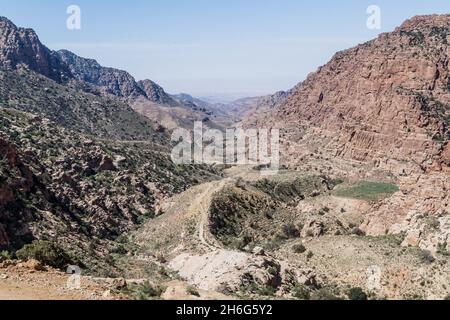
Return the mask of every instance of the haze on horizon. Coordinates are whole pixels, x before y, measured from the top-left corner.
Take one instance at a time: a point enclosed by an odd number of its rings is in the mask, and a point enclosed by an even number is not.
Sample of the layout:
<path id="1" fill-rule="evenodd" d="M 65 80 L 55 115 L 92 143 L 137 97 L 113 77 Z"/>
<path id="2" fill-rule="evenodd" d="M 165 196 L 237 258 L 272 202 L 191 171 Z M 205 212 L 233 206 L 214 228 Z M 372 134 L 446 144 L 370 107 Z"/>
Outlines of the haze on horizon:
<path id="1" fill-rule="evenodd" d="M 0 15 L 6 16 L 19 26 L 34 28 L 43 43 L 53 49 L 68 49 L 82 56 L 95 59 L 103 65 L 127 70 L 138 79 L 148 78 L 160 84 L 170 93 L 184 92 L 197 96 L 232 98 L 261 95 L 289 89 L 329 60 L 336 51 L 348 48 L 376 37 L 379 33 L 391 31 L 406 19 L 419 14 L 445 13 L 450 11 L 450 4 L 443 0 L 401 0 L 397 1 L 377 0 L 347 0 L 338 7 L 330 0 L 310 2 L 294 0 L 272 0 L 263 2 L 256 0 L 237 0 L 219 1 L 197 0 L 136 0 L 131 3 L 124 1 L 89 0 L 54 1 L 0 0 Z M 66 29 L 67 7 L 74 4 L 82 9 L 82 30 L 70 30 Z M 382 28 L 378 30 L 369 30 L 366 25 L 368 15 L 366 11 L 369 5 L 378 5 L 382 11 Z"/>

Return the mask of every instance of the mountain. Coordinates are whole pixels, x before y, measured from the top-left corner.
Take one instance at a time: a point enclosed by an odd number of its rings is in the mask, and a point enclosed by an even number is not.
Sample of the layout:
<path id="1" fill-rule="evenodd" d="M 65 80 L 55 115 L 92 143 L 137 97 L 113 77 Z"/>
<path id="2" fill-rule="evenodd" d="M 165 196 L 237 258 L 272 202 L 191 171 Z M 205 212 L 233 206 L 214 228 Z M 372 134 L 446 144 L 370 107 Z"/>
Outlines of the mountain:
<path id="1" fill-rule="evenodd" d="M 100 65 L 97 61 L 90 59 L 82 58 L 67 50 L 61 50 L 56 53 L 63 62 L 67 65 L 75 79 L 97 86 L 103 89 L 105 93 L 111 94 L 121 98 L 134 98 L 145 94 L 145 93 L 128 72 L 112 68 L 107 68 Z"/>
<path id="2" fill-rule="evenodd" d="M 157 214 L 163 199 L 201 182 L 217 178 L 220 173 L 211 166 L 180 166 L 173 163 L 170 157 L 169 137 L 159 125 L 131 108 L 123 97 L 147 94 L 126 72 L 101 67 L 94 61 L 81 58 L 67 52 L 55 53 L 43 46 L 32 30 L 19 28 L 5 18 L 0 18 L 0 252 L 7 250 L 13 252 L 36 240 L 48 240 L 56 243 L 90 272 L 112 276 L 120 269 L 111 259 L 116 239 Z"/>
<path id="3" fill-rule="evenodd" d="M 146 96 L 150 101 L 163 105 L 174 107 L 181 106 L 181 104 L 168 94 L 164 90 L 161 86 L 152 81 L 147 79 L 148 80 L 143 80 L 138 82 L 139 87 L 143 90 Z"/>
<path id="4" fill-rule="evenodd" d="M 127 103 L 140 113 L 154 121 L 156 121 L 168 129 L 174 129 L 178 127 L 192 128 L 195 121 L 203 121 L 213 127 L 217 127 L 220 125 L 213 123 L 214 111 L 207 109 L 205 104 L 198 100 L 194 102 L 193 99 L 181 99 L 166 93 L 162 87 L 149 79 L 137 81 L 128 72 L 112 68 L 104 67 L 94 60 L 90 59 L 82 58 L 67 50 L 61 50 L 57 52 L 59 57 L 69 68 L 75 79 L 81 82 L 89 84 L 99 89 L 102 95 L 112 95 L 117 97 Z M 201 107 L 195 102 L 201 102 Z M 88 91 L 93 90 L 89 86 Z"/>
<path id="5" fill-rule="evenodd" d="M 85 92 L 71 85 L 62 85 L 48 78 L 27 69 L 5 70 L 0 70 L 0 106 L 38 114 L 72 130 L 102 138 L 132 140 L 167 141 L 167 137 L 158 131 L 158 125 L 149 119 L 136 112 L 123 102 L 113 97 L 104 97 Z"/>
<path id="6" fill-rule="evenodd" d="M 0 108 L 0 150 L 2 155 L 0 163 L 0 250 L 18 249 L 36 239 L 55 241 L 69 252 L 78 257 L 91 272 L 114 272 L 115 268 L 114 263 L 105 263 L 105 258 L 111 245 L 116 238 L 157 214 L 160 202 L 163 198 L 182 191 L 200 181 L 214 179 L 214 172 L 207 167 L 177 166 L 171 161 L 168 149 L 150 141 L 133 143 L 121 141 L 103 140 L 81 134 L 77 134 L 44 118 L 12 109 Z"/>
<path id="7" fill-rule="evenodd" d="M 201 108 L 205 109 L 209 109 L 213 107 L 213 104 L 209 103 L 198 98 L 197 98 L 185 93 L 182 93 L 174 95 L 175 98 L 181 101 L 188 102 L 190 102 L 196 105 Z"/>
<path id="8" fill-rule="evenodd" d="M 257 118 L 263 114 L 277 108 L 287 100 L 293 90 L 288 91 L 280 91 L 272 95 L 263 96 L 259 97 L 254 97 L 242 98 L 234 101 L 230 103 L 221 105 L 221 109 L 224 110 L 238 119 Z"/>
<path id="9" fill-rule="evenodd" d="M 398 161 L 413 161 L 428 168 L 435 166 L 449 165 L 448 153 L 450 134 L 450 74 L 448 70 L 448 63 L 450 56 L 448 49 L 448 38 L 450 34 L 450 16 L 422 16 L 411 19 L 391 33 L 380 35 L 377 39 L 336 54 L 330 62 L 311 75 L 293 91 L 285 102 L 267 116 L 274 122 L 287 123 L 290 129 L 294 130 L 302 125 L 315 127 L 322 140 L 335 155 L 344 159 L 366 162 L 379 162 L 381 166 L 384 160 L 394 158 Z"/>
<path id="10" fill-rule="evenodd" d="M 250 116 L 245 121 L 247 126 L 276 127 L 281 129 L 282 160 L 287 167 L 354 180 L 360 180 L 392 182 L 400 186 L 401 191 L 390 199 L 376 203 L 365 217 L 361 228 L 371 235 L 406 234 L 403 244 L 417 246 L 427 250 L 436 251 L 439 246 L 449 247 L 447 222 L 449 218 L 450 191 L 450 73 L 449 69 L 450 53 L 450 15 L 414 16 L 392 32 L 383 34 L 376 39 L 336 54 L 331 61 L 308 76 L 306 80 L 295 88 L 283 104 L 256 119 Z M 441 219 L 440 225 L 433 229 L 428 226 L 431 219 Z"/>
<path id="11" fill-rule="evenodd" d="M 64 85 L 68 83 L 78 91 L 82 91 L 109 99 L 113 96 L 121 100 L 123 105 L 128 104 L 154 121 L 159 121 L 173 128 L 179 126 L 192 127 L 194 121 L 212 122 L 214 117 L 212 110 L 205 110 L 205 106 L 198 106 L 194 102 L 176 98 L 166 93 L 161 87 L 151 80 L 136 81 L 132 75 L 125 71 L 102 66 L 95 60 L 80 57 L 68 50 L 52 51 L 43 45 L 36 34 L 32 29 L 19 28 L 6 18 L 0 17 L 0 65 L 4 70 L 13 71 L 19 69 L 26 69 Z M 186 113 L 193 114 L 193 119 L 186 121 Z M 210 127 L 217 127 L 217 124 L 211 123 Z M 175 108 L 173 111 L 167 108 Z"/>
<path id="12" fill-rule="evenodd" d="M 58 82 L 62 82 L 68 80 L 71 76 L 70 72 L 65 64 L 61 62 L 57 54 L 43 45 L 36 34 L 32 29 L 19 28 L 14 25 L 11 21 L 4 17 L 0 17 L 0 67 L 13 69 L 22 64 L 26 65 L 29 69 L 41 74 Z"/>

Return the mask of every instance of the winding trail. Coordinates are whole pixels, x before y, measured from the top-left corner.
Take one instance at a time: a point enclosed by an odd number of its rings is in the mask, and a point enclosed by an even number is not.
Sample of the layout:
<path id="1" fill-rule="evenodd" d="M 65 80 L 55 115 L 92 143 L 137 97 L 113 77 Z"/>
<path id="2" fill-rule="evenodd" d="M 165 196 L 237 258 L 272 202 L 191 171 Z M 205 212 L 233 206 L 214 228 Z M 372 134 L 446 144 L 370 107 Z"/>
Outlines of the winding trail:
<path id="1" fill-rule="evenodd" d="M 211 205 L 212 200 L 215 194 L 224 188 L 226 184 L 233 180 L 229 179 L 224 179 L 217 183 L 211 182 L 203 193 L 194 201 L 193 205 L 191 205 L 190 210 L 197 210 L 201 216 L 197 231 L 198 237 L 203 246 L 205 246 L 208 250 L 213 251 L 223 249 L 212 236 L 209 231 L 205 231 L 205 226 L 207 226 L 209 222 L 209 209 Z"/>

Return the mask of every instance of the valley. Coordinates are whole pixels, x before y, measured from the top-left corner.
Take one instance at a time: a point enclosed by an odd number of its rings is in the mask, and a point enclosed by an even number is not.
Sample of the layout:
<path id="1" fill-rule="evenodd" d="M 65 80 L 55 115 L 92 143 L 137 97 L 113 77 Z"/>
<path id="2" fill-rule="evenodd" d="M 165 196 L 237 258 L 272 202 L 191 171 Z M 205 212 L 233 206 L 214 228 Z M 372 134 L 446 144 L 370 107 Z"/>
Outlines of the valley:
<path id="1" fill-rule="evenodd" d="M 105 67 L 92 59 L 82 58 L 67 50 L 53 51 L 43 45 L 33 30 L 18 27 L 6 18 L 0 18 L 0 299 L 122 300 L 187 299 L 390 300 L 447 300 L 450 293 L 450 126 L 449 55 L 450 15 L 416 16 L 390 33 L 382 34 L 376 39 L 339 53 L 293 89 L 262 97 L 246 98 L 227 104 L 212 104 L 186 94 L 171 95 L 151 79 L 138 81 L 126 71 Z M 173 163 L 171 133 L 178 128 L 192 130 L 197 121 L 207 129 L 280 129 L 280 168 L 275 175 L 262 175 L 261 165 L 181 164 Z M 72 265 L 82 268 L 80 288 L 68 289 L 65 282 L 72 276 L 64 272 Z"/>

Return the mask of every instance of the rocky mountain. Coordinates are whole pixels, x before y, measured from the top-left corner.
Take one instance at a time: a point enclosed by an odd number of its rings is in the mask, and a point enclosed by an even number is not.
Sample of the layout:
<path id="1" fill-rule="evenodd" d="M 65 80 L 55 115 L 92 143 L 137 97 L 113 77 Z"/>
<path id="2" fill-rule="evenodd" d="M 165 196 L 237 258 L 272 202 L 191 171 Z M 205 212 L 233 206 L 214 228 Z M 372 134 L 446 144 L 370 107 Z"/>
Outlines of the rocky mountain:
<path id="1" fill-rule="evenodd" d="M 199 106 L 192 101 L 177 98 L 168 94 L 158 85 L 150 80 L 136 81 L 134 77 L 125 71 L 102 66 L 95 60 L 80 57 L 68 50 L 52 51 L 43 45 L 36 34 L 32 29 L 19 28 L 6 18 L 1 17 L 0 22 L 0 65 L 3 69 L 11 71 L 19 69 L 26 69 L 62 84 L 68 83 L 79 91 L 109 98 L 114 97 L 131 106 L 141 113 L 155 121 L 160 121 L 163 125 L 173 123 L 177 126 L 192 126 L 193 121 L 201 121 L 207 118 L 213 118 L 214 111 L 208 110 L 203 106 Z M 185 121 L 186 113 L 193 114 L 193 120 Z M 210 126 L 217 127 L 216 123 Z"/>
<path id="2" fill-rule="evenodd" d="M 164 89 L 153 81 L 146 79 L 148 80 L 143 80 L 138 82 L 139 87 L 143 90 L 146 96 L 150 101 L 163 105 L 174 107 L 181 106 L 180 102 L 176 100 L 164 91 Z"/>
<path id="3" fill-rule="evenodd" d="M 0 251 L 14 252 L 35 240 L 49 240 L 57 244 L 90 272 L 98 274 L 114 274 L 120 269 L 111 259 L 116 239 L 158 213 L 161 200 L 200 182 L 218 178 L 219 172 L 213 167 L 178 166 L 171 161 L 168 135 L 155 122 L 133 110 L 123 99 L 124 95 L 147 94 L 126 72 L 101 68 L 95 61 L 82 59 L 68 53 L 55 53 L 43 46 L 32 30 L 18 28 L 7 19 L 2 18 L 0 24 L 0 186 Z"/>
<path id="4" fill-rule="evenodd" d="M 281 91 L 276 93 L 272 95 L 263 96 L 259 97 L 251 97 L 239 99 L 232 102 L 228 104 L 221 105 L 221 109 L 224 110 L 238 119 L 256 118 L 260 117 L 265 113 L 273 110 L 277 108 L 283 104 L 288 98 L 292 94 L 293 89 L 289 91 Z"/>
<path id="5" fill-rule="evenodd" d="M 44 118 L 12 109 L 0 108 L 0 149 L 1 153 L 0 170 L 1 175 L 0 192 L 0 250 L 9 249 L 18 249 L 36 239 L 56 241 L 83 262 L 89 270 L 98 272 L 113 271 L 115 266 L 102 261 L 108 253 L 108 246 L 119 236 L 156 215 L 161 199 L 182 191 L 201 180 L 214 178 L 214 172 L 208 168 L 180 167 L 172 163 L 167 148 L 149 141 L 143 142 L 133 142 L 102 140 L 82 134 L 77 134 Z"/>
<path id="6" fill-rule="evenodd" d="M 8 108 L 12 108 L 41 115 L 69 129 L 101 138 L 133 140 L 167 141 L 167 136 L 157 130 L 159 125 L 136 112 L 125 103 L 113 97 L 103 97 L 80 90 L 77 86 L 60 84 L 42 75 L 23 68 L 17 70 L 0 70 L 0 106 Z"/>
<path id="7" fill-rule="evenodd" d="M 104 67 L 94 60 L 90 59 L 82 58 L 67 50 L 62 50 L 57 53 L 62 61 L 66 63 L 74 77 L 79 81 L 93 86 L 98 89 L 101 95 L 110 95 L 115 96 L 127 103 L 135 110 L 170 130 L 179 127 L 193 128 L 193 121 L 204 121 L 207 117 L 211 127 L 216 127 L 219 125 L 213 122 L 217 112 L 211 108 L 207 108 L 200 100 L 184 99 L 166 93 L 164 89 L 153 81 L 146 79 L 147 80 L 136 81 L 128 72 L 112 68 Z M 93 88 L 89 87 L 84 90 L 91 92 Z"/>
<path id="8" fill-rule="evenodd" d="M 398 161 L 414 162 L 427 168 L 449 165 L 450 113 L 450 93 L 449 89 L 450 75 L 448 68 L 449 55 L 448 38 L 450 34 L 450 16 L 422 16 L 411 19 L 391 33 L 383 34 L 374 40 L 345 51 L 337 53 L 330 62 L 308 77 L 306 81 L 296 88 L 284 104 L 272 114 L 274 119 L 295 125 L 304 124 L 318 128 L 329 147 L 333 149 L 336 156 L 351 160 L 380 163 L 394 158 Z M 403 170 L 400 164 L 397 169 Z"/>
<path id="9" fill-rule="evenodd" d="M 13 69 L 22 64 L 28 67 L 29 69 L 41 74 L 58 82 L 66 81 L 71 77 L 71 73 L 65 64 L 61 61 L 56 53 L 50 50 L 41 43 L 37 35 L 32 29 L 18 28 L 11 21 L 4 17 L 0 17 L 0 66 L 4 68 Z"/>
<path id="10" fill-rule="evenodd" d="M 63 62 L 67 65 L 75 79 L 97 86 L 104 90 L 104 92 L 122 98 L 135 98 L 142 95 L 145 95 L 145 93 L 129 73 L 121 70 L 101 66 L 97 61 L 90 59 L 82 58 L 67 50 L 61 50 L 56 53 Z"/>
<path id="11" fill-rule="evenodd" d="M 246 121 L 247 125 L 278 127 L 282 129 L 282 159 L 288 167 L 354 180 L 360 179 L 380 181 L 393 181 L 400 186 L 401 192 L 389 199 L 375 203 L 366 216 L 361 227 L 370 235 L 405 234 L 403 244 L 417 246 L 434 252 L 440 248 L 450 248 L 450 242 L 448 225 L 450 200 L 449 192 L 450 188 L 450 75 L 448 65 L 450 57 L 450 15 L 415 16 L 390 33 L 382 34 L 376 39 L 336 54 L 329 63 L 321 67 L 296 88 L 282 105 L 256 119 L 249 117 Z M 441 221 L 431 228 L 430 221 Z"/>
<path id="12" fill-rule="evenodd" d="M 196 98 L 190 95 L 185 93 L 180 93 L 182 94 L 178 94 L 174 95 L 175 98 L 181 101 L 188 102 L 190 102 L 196 105 L 201 108 L 208 109 L 212 108 L 213 106 L 213 104 L 209 103 L 198 98 Z"/>

